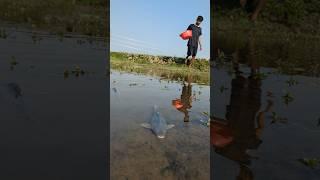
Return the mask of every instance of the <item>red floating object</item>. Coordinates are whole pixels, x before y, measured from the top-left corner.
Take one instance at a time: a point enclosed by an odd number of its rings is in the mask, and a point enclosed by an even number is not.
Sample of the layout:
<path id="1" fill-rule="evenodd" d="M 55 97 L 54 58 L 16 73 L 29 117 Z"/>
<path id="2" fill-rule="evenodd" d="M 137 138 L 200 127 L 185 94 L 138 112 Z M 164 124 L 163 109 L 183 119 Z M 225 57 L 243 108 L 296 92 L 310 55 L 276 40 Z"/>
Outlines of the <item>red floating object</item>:
<path id="1" fill-rule="evenodd" d="M 231 129 L 225 124 L 217 121 L 212 121 L 210 125 L 210 129 L 211 139 L 210 137 L 211 144 L 215 146 L 216 147 L 221 148 L 229 144 L 233 141 L 233 137 Z"/>
<path id="2" fill-rule="evenodd" d="M 180 34 L 180 37 L 184 40 L 190 39 L 192 36 L 192 30 L 188 30 Z"/>

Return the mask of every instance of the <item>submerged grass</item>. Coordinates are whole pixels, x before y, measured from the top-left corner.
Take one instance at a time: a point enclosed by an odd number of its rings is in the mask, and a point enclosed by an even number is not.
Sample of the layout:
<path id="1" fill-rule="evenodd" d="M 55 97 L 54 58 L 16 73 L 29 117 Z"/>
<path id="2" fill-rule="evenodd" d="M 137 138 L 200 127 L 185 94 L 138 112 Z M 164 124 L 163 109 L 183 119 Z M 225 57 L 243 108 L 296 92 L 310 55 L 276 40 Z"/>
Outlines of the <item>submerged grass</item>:
<path id="1" fill-rule="evenodd" d="M 111 68 L 114 69 L 127 72 L 133 72 L 142 74 L 146 74 L 155 76 L 159 76 L 165 79 L 177 80 L 177 81 L 189 79 L 191 78 L 194 83 L 204 84 L 209 85 L 209 61 L 203 60 L 198 60 L 195 62 L 193 67 L 187 67 L 184 63 L 184 58 L 180 58 L 163 56 L 156 56 L 136 54 L 131 54 L 119 52 L 111 52 Z"/>

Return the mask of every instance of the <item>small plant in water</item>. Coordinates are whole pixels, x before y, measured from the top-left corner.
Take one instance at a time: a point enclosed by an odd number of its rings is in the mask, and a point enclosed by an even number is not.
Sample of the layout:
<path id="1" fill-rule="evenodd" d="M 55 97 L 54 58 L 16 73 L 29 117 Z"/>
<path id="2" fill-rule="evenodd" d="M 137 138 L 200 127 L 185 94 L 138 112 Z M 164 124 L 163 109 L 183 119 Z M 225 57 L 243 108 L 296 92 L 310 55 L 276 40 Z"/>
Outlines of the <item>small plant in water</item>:
<path id="1" fill-rule="evenodd" d="M 260 72 L 256 73 L 253 77 L 254 79 L 259 80 L 263 80 L 267 78 L 267 74 L 265 73 L 261 73 Z"/>
<path id="2" fill-rule="evenodd" d="M 132 86 L 137 86 L 139 84 L 135 83 L 131 83 L 129 84 L 130 88 Z"/>
<path id="3" fill-rule="evenodd" d="M 222 93 L 226 90 L 228 90 L 228 88 L 227 88 L 222 85 L 219 90 L 220 90 L 221 94 Z"/>
<path id="4" fill-rule="evenodd" d="M 270 97 L 274 97 L 273 93 L 271 91 L 267 91 L 267 96 Z"/>
<path id="5" fill-rule="evenodd" d="M 287 105 L 294 100 L 293 96 L 288 92 L 283 96 L 282 97 L 283 99 L 286 105 Z"/>
<path id="6" fill-rule="evenodd" d="M 161 87 L 161 90 L 169 90 L 169 87 L 165 85 L 162 89 Z"/>
<path id="7" fill-rule="evenodd" d="M 81 75 L 84 75 L 86 72 L 82 69 L 81 68 L 81 67 L 77 65 L 78 66 L 75 66 L 74 70 L 71 71 L 72 74 L 75 74 L 76 78 L 77 77 Z"/>
<path id="8" fill-rule="evenodd" d="M 309 167 L 314 169 L 315 168 L 320 164 L 320 159 L 314 158 L 300 158 L 302 159 L 298 159 L 298 161 Z"/>
<path id="9" fill-rule="evenodd" d="M 283 123 L 287 123 L 288 119 L 287 118 L 279 117 L 276 112 L 272 112 L 271 120 L 272 118 L 272 120 L 270 124 L 273 124 L 277 122 Z"/>
<path id="10" fill-rule="evenodd" d="M 285 82 L 289 85 L 287 86 L 291 86 L 290 87 L 298 84 L 298 81 L 294 79 L 291 77 L 290 79 Z"/>
<path id="11" fill-rule="evenodd" d="M 66 70 L 64 72 L 64 79 L 68 78 L 69 76 L 69 72 L 70 71 Z"/>
<path id="12" fill-rule="evenodd" d="M 14 56 L 12 56 L 10 62 L 10 69 L 13 70 L 17 64 L 19 64 Z"/>
<path id="13" fill-rule="evenodd" d="M 207 112 L 203 112 L 204 115 L 209 116 L 209 113 Z"/>
<path id="14" fill-rule="evenodd" d="M 5 29 L 1 29 L 3 30 L 0 30 L 0 38 L 6 39 L 8 35 L 7 34 Z"/>

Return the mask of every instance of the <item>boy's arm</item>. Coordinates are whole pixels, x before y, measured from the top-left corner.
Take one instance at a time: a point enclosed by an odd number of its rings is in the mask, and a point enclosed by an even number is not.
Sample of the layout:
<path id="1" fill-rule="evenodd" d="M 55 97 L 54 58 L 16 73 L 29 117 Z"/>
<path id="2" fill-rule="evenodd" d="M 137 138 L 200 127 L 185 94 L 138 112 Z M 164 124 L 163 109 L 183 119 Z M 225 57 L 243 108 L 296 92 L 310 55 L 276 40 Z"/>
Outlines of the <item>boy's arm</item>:
<path id="1" fill-rule="evenodd" d="M 200 50 L 201 52 L 202 48 L 202 45 L 201 40 L 202 30 L 200 30 L 200 33 L 198 41 L 199 42 Z"/>
<path id="2" fill-rule="evenodd" d="M 202 46 L 201 42 L 200 38 L 201 40 L 201 36 L 200 35 L 199 40 L 200 52 L 202 50 Z"/>

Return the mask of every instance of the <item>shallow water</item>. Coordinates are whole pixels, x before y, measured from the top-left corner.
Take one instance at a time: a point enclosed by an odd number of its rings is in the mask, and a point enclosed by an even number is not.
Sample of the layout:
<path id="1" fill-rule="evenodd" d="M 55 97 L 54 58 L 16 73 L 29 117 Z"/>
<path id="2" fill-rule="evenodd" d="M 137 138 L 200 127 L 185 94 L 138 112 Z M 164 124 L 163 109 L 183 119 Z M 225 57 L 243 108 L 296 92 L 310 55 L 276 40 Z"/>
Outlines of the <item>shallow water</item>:
<path id="1" fill-rule="evenodd" d="M 22 179 L 28 177 L 35 179 L 59 179 L 67 177 L 78 179 L 85 178 L 93 179 L 105 177 L 106 140 L 105 136 L 107 113 L 107 88 L 105 72 L 105 60 L 106 54 L 102 42 L 89 43 L 85 37 L 72 36 L 61 41 L 59 37 L 46 32 L 38 32 L 34 34 L 30 30 L 6 27 L 8 37 L 0 40 L 0 129 L 1 179 Z M 77 77 L 71 73 L 67 79 L 64 75 L 65 68 L 70 70 L 77 64 L 86 71 L 95 72 Z M 80 45 L 78 40 L 87 42 Z M 42 40 L 34 42 L 34 39 L 41 39 Z M 13 59 L 19 64 L 12 63 Z M 39 38 L 33 38 L 35 34 Z"/>
<path id="2" fill-rule="evenodd" d="M 209 179 L 210 175 L 210 159 L 209 140 L 210 136 L 208 127 L 202 124 L 200 120 L 207 118 L 202 112 L 209 112 L 209 86 L 193 84 L 191 79 L 186 78 L 184 82 L 180 82 L 162 79 L 156 77 L 112 71 L 111 78 L 111 142 L 111 179 Z M 168 130 L 165 139 L 159 139 L 148 129 L 141 127 L 141 123 L 149 122 L 151 118 L 154 105 L 157 105 L 162 116 L 167 120 L 168 124 L 175 124 L 174 128 Z M 180 112 L 172 105 L 172 100 L 181 99 L 184 107 Z M 184 120 L 189 120 L 189 122 L 184 122 Z M 191 112 L 184 113 L 186 110 Z"/>
<path id="3" fill-rule="evenodd" d="M 214 147 L 213 154 L 213 179 L 219 179 L 230 180 L 234 179 L 267 180 L 297 180 L 306 179 L 315 180 L 320 178 L 320 168 L 318 164 L 314 169 L 302 163 L 297 159 L 304 158 L 320 158 L 320 128 L 319 123 L 320 113 L 319 109 L 320 105 L 320 79 L 318 73 L 319 55 L 316 51 L 318 43 L 310 42 L 305 46 L 298 46 L 296 41 L 289 43 L 279 40 L 271 40 L 266 44 L 249 37 L 240 44 L 232 46 L 227 43 L 233 40 L 222 36 L 217 47 L 225 53 L 224 63 L 217 63 L 211 70 L 214 84 L 211 88 L 211 114 L 219 121 L 225 122 L 233 133 L 234 141 L 224 147 Z M 261 72 L 256 75 L 251 72 L 250 67 Z M 237 65 L 243 73 L 235 74 Z M 270 109 L 265 111 L 269 103 Z M 276 61 L 281 62 L 281 68 Z M 309 52 L 316 52 L 308 55 Z"/>

